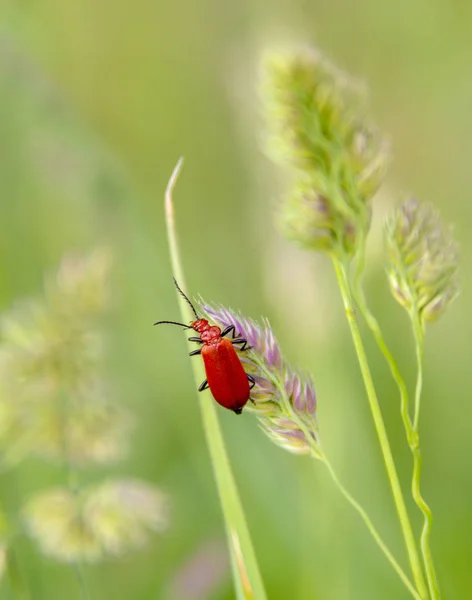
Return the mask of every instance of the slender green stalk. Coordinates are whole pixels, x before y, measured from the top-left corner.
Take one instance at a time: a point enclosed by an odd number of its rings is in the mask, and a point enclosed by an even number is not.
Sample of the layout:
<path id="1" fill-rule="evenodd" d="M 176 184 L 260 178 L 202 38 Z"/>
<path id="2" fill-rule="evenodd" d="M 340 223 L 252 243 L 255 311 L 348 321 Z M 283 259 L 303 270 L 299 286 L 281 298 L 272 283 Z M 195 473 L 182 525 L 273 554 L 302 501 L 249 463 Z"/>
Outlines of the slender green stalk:
<path id="1" fill-rule="evenodd" d="M 360 310 L 390 368 L 391 373 L 400 391 L 401 405 L 401 414 L 408 443 L 412 453 L 414 462 L 412 481 L 412 495 L 416 504 L 423 514 L 424 522 L 421 540 L 421 548 L 430 596 L 434 600 L 440 598 L 440 594 L 431 551 L 429 541 L 433 520 L 432 512 L 421 494 L 420 482 L 422 466 L 422 459 L 419 441 L 419 425 L 420 403 L 423 376 L 422 362 L 424 333 L 423 326 L 416 316 L 417 311 L 410 314 L 414 330 L 418 369 L 418 374 L 415 394 L 414 421 L 410 417 L 407 387 L 396 362 L 386 343 L 377 320 L 371 312 L 365 299 L 360 278 L 363 268 L 363 258 L 358 265 L 354 281 L 354 296 L 356 303 Z M 364 252 L 360 252 L 361 258 Z"/>
<path id="2" fill-rule="evenodd" d="M 62 450 L 64 457 L 64 462 L 63 466 L 66 483 L 68 489 L 72 494 L 77 495 L 80 490 L 80 485 L 78 473 L 70 458 L 70 452 L 67 433 L 70 418 L 69 413 L 69 407 L 67 401 L 67 396 L 68 392 L 65 388 L 58 398 L 59 404 L 59 409 L 62 421 Z M 72 568 L 76 579 L 80 589 L 80 595 L 82 600 L 90 600 L 90 593 L 85 576 L 82 562 L 76 559 L 72 564 Z"/>
<path id="3" fill-rule="evenodd" d="M 214 403 L 208 398 L 200 394 L 199 398 L 204 430 L 210 454 L 226 526 L 234 578 L 238 597 L 244 600 L 266 600 L 266 594 L 236 484 L 226 450 Z M 169 246 L 173 272 L 180 285 L 185 289 L 184 275 L 179 250 L 175 226 L 172 192 L 182 164 L 181 158 L 175 168 L 168 185 L 165 197 L 165 211 Z M 193 319 L 188 306 L 179 294 L 178 298 L 183 321 L 189 322 Z M 192 366 L 197 384 L 203 379 L 203 371 L 201 361 L 193 361 Z"/>
<path id="4" fill-rule="evenodd" d="M 359 308 L 362 315 L 373 334 L 377 344 L 384 357 L 390 369 L 393 378 L 399 388 L 400 396 L 400 410 L 402 419 L 407 437 L 408 443 L 411 448 L 417 441 L 414 432 L 409 410 L 409 400 L 407 387 L 394 357 L 390 351 L 386 343 L 377 320 L 368 307 L 360 280 L 356 272 L 353 288 L 353 294 L 356 304 Z"/>
<path id="5" fill-rule="evenodd" d="M 408 408 L 408 393 L 406 385 L 393 356 L 387 346 L 377 321 L 368 308 L 361 286 L 355 285 L 355 300 L 390 368 L 393 377 L 399 389 L 401 398 L 401 414 L 409 446 L 413 455 L 414 462 L 412 482 L 412 494 L 416 504 L 423 514 L 424 518 L 424 524 L 421 539 L 421 549 L 431 598 L 435 600 L 440 597 L 438 584 L 436 576 L 432 554 L 430 548 L 429 541 L 433 520 L 432 512 L 422 496 L 420 486 L 420 482 L 422 466 L 422 458 L 419 443 L 419 420 L 420 400 L 422 385 L 422 350 L 423 336 L 420 325 L 418 330 L 416 346 L 417 347 L 418 375 L 415 397 L 415 425 L 411 420 Z M 414 323 L 415 318 L 411 316 Z"/>
<path id="6" fill-rule="evenodd" d="M 314 440 L 308 428 L 304 422 L 291 407 L 285 388 L 277 379 L 271 377 L 271 373 L 268 370 L 265 374 L 273 383 L 277 388 L 283 401 L 285 408 L 291 419 L 295 421 L 300 429 L 304 434 L 310 444 L 312 457 L 324 463 L 337 487 L 348 502 L 358 513 L 366 525 L 369 531 L 376 542 L 407 588 L 416 600 L 423 600 L 412 583 L 399 564 L 375 527 L 367 512 L 362 506 L 348 491 L 340 480 L 327 456 L 322 449 L 320 440 Z"/>
<path id="7" fill-rule="evenodd" d="M 23 600 L 30 600 L 31 596 L 27 580 L 25 577 L 19 561 L 15 547 L 16 540 L 21 534 L 21 528 L 18 522 L 11 522 L 5 511 L 0 508 L 0 538 L 2 542 L 0 550 L 3 555 L 1 558 L 4 562 L 3 568 L 8 579 L 10 589 L 13 597 Z M 19 505 L 17 484 L 15 478 L 10 478 L 9 484 L 9 488 L 13 495 L 14 504 Z"/>
<path id="8" fill-rule="evenodd" d="M 349 283 L 345 267 L 340 261 L 334 258 L 333 261 L 345 309 L 367 394 L 369 403 L 378 437 L 401 527 L 413 575 L 418 592 L 421 598 L 429 598 L 414 537 L 397 472 L 380 408 L 368 362 L 359 329 Z"/>
<path id="9" fill-rule="evenodd" d="M 334 482 L 342 494 L 349 503 L 359 514 L 374 539 L 390 563 L 412 595 L 417 600 L 421 600 L 421 596 L 417 591 L 414 586 L 385 543 L 375 527 L 366 511 L 358 501 L 352 496 L 341 482 L 328 458 L 323 453 L 322 461 L 328 470 Z"/>
<path id="10" fill-rule="evenodd" d="M 410 317 L 412 322 L 413 331 L 415 343 L 415 347 L 417 363 L 417 378 L 415 390 L 415 396 L 414 413 L 413 426 L 415 431 L 418 431 L 419 427 L 420 406 L 423 383 L 423 366 L 424 344 L 424 326 L 420 316 L 418 316 L 418 312 L 415 308 L 411 313 Z"/>
<path id="11" fill-rule="evenodd" d="M 83 569 L 81 562 L 76 562 L 73 564 L 73 568 L 76 579 L 80 587 L 81 592 L 81 596 L 83 600 L 89 600 L 90 598 L 89 588 L 88 588 Z"/>
<path id="12" fill-rule="evenodd" d="M 422 496 L 420 486 L 422 466 L 422 457 L 419 442 L 412 447 L 414 461 L 412 487 L 412 494 L 417 505 L 423 513 L 424 519 L 421 537 L 421 547 L 431 599 L 436 600 L 440 599 L 440 592 L 430 545 L 430 538 L 433 521 L 433 517 L 432 512 Z M 416 310 L 411 316 L 413 327 L 417 361 L 417 378 L 415 392 L 414 418 L 413 423 L 414 431 L 417 441 L 419 438 L 419 425 L 420 407 L 423 379 L 424 328 L 423 324 Z"/>

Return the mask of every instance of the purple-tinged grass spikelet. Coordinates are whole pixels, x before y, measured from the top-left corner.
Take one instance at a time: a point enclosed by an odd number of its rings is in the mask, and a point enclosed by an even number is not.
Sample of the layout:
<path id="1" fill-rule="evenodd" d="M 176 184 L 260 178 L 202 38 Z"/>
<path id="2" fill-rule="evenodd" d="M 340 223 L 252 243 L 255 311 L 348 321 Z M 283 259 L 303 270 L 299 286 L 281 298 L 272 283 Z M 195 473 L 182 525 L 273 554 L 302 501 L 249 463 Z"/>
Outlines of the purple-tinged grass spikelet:
<path id="1" fill-rule="evenodd" d="M 458 250 L 450 230 L 444 226 L 437 211 L 427 204 L 412 198 L 402 204 L 387 222 L 385 230 L 387 247 L 390 261 L 388 274 L 392 292 L 396 300 L 410 312 L 416 313 L 426 321 L 433 321 L 440 317 L 459 292 L 459 279 L 458 275 L 459 263 Z"/>
<path id="2" fill-rule="evenodd" d="M 318 431 L 316 420 L 316 394 L 313 381 L 308 375 L 297 372 L 283 359 L 279 344 L 267 319 L 259 323 L 227 308 L 208 304 L 201 301 L 200 308 L 208 318 L 222 328 L 232 325 L 236 328 L 236 335 L 245 338 L 248 342 L 251 348 L 239 354 L 245 369 L 255 377 L 256 384 L 250 394 L 254 404 L 249 402 L 244 409 L 257 415 L 263 430 L 275 443 L 295 453 L 318 455 L 317 450 Z"/>

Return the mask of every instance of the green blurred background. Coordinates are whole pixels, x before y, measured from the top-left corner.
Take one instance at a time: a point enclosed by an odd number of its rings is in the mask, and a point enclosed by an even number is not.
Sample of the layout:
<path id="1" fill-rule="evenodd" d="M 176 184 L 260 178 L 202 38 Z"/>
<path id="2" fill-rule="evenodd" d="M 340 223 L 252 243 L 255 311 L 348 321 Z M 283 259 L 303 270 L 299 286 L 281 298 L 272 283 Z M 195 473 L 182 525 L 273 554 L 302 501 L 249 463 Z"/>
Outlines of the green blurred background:
<path id="1" fill-rule="evenodd" d="M 258 60 L 262 49 L 282 44 L 314 42 L 345 69 L 369 82 L 373 116 L 391 137 L 395 159 L 387 191 L 380 195 L 372 237 L 368 287 L 372 304 L 411 384 L 414 377 L 414 355 L 406 317 L 390 297 L 384 273 L 380 225 L 387 210 L 409 190 L 440 208 L 446 221 L 454 223 L 463 261 L 463 294 L 441 321 L 428 329 L 422 430 L 425 494 L 436 515 L 433 545 L 445 598 L 472 598 L 472 500 L 470 370 L 471 343 L 470 292 L 472 153 L 472 4 L 461 1 L 279 0 L 172 2 L 108 0 L 3 0 L 0 11 L 0 310 L 6 310 L 18 299 L 40 293 L 44 272 L 55 268 L 64 252 L 109 243 L 115 251 L 114 304 L 109 324 L 110 348 L 109 372 L 120 402 L 132 410 L 137 422 L 131 457 L 113 471 L 150 480 L 170 494 L 172 505 L 171 527 L 148 548 L 124 560 L 85 569 L 92 597 L 180 600 L 234 599 L 224 543 L 224 527 L 199 418 L 197 401 L 183 337 L 174 329 L 152 329 L 153 320 L 178 318 L 166 242 L 162 204 L 163 190 L 179 155 L 185 155 L 185 166 L 175 193 L 178 226 L 190 293 L 243 310 L 249 316 L 268 315 L 288 359 L 312 371 L 318 389 L 320 430 L 334 462 L 400 556 L 404 552 L 384 471 L 334 278 L 327 260 L 292 249 L 275 231 L 273 214 L 281 189 L 274 182 L 274 167 L 263 158 L 257 85 Z M 281 450 L 266 440 L 249 414 L 239 419 L 220 409 L 221 420 L 270 599 L 404 599 L 408 595 L 358 519 L 340 497 L 323 469 Z M 72 570 L 41 557 L 25 542 L 21 558 L 35 600 L 78 599 L 81 594 Z M 404 442 L 396 391 L 373 344 L 367 345 L 406 492 L 412 463 Z M 55 469 L 30 461 L 14 473 L 1 475 L 0 499 L 10 507 L 33 491 L 60 479 Z M 83 475 L 92 480 L 103 476 L 97 471 Z M 416 527 L 421 523 L 415 507 L 411 505 Z M 0 595 L 10 597 L 4 583 Z"/>

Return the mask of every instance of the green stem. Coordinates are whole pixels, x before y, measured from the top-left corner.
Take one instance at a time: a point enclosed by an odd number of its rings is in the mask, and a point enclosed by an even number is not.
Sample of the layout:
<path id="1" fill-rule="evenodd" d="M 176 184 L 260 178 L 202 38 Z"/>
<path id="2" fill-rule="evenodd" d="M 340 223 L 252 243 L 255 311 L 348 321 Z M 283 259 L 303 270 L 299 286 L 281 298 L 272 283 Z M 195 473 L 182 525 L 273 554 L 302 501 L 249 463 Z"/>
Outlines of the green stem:
<path id="1" fill-rule="evenodd" d="M 90 595 L 86 580 L 84 574 L 83 568 L 81 563 L 77 561 L 73 565 L 74 573 L 77 581 L 80 587 L 81 592 L 81 596 L 83 600 L 90 600 Z"/>
<path id="2" fill-rule="evenodd" d="M 66 385 L 58 397 L 62 426 L 62 449 L 64 462 L 63 465 L 67 489 L 74 495 L 78 494 L 80 490 L 80 486 L 78 474 L 71 460 L 70 453 L 68 429 L 70 422 L 69 406 L 68 401 L 69 391 Z M 82 600 L 90 600 L 90 595 L 85 576 L 82 562 L 76 559 L 71 565 L 76 579 L 80 589 L 80 595 Z"/>
<path id="3" fill-rule="evenodd" d="M 378 322 L 375 317 L 371 312 L 367 305 L 362 287 L 359 281 L 355 280 L 353 293 L 355 301 L 362 315 L 373 334 L 377 344 L 385 359 L 390 369 L 393 378 L 399 388 L 401 405 L 400 410 L 402 419 L 410 448 L 416 441 L 416 437 L 414 433 L 409 411 L 409 403 L 407 386 L 401 374 L 396 361 L 393 355 L 390 351 L 385 341 Z"/>
<path id="4" fill-rule="evenodd" d="M 321 459 L 328 470 L 334 482 L 342 494 L 349 503 L 359 514 L 374 539 L 390 563 L 412 595 L 417 600 L 421 600 L 421 597 L 410 580 L 405 573 L 381 537 L 364 508 L 347 490 L 341 482 L 338 477 L 327 457 L 323 454 Z"/>
<path id="5" fill-rule="evenodd" d="M 414 463 L 412 481 L 412 493 L 414 501 L 424 516 L 424 525 L 421 540 L 421 549 L 431 598 L 435 600 L 440 597 L 439 588 L 435 572 L 434 564 L 430 548 L 429 541 L 433 519 L 432 512 L 422 496 L 420 486 L 420 482 L 422 467 L 422 458 L 419 443 L 419 432 L 418 428 L 419 422 L 420 400 L 423 376 L 422 371 L 422 354 L 423 334 L 420 325 L 417 331 L 416 340 L 418 367 L 418 374 L 415 397 L 415 426 L 411 421 L 408 406 L 408 391 L 404 380 L 400 373 L 398 366 L 384 339 L 377 321 L 370 311 L 366 303 L 362 288 L 358 282 L 355 286 L 355 300 L 390 368 L 393 377 L 399 389 L 401 398 L 401 414 L 409 446 L 413 456 Z M 416 320 L 412 315 L 412 323 Z"/>
<path id="6" fill-rule="evenodd" d="M 412 495 L 416 504 L 423 514 L 424 518 L 424 524 L 421 539 L 421 549 L 431 598 L 435 600 L 440 597 L 440 593 L 429 543 L 429 539 L 433 520 L 432 512 L 422 496 L 420 486 L 422 459 L 419 441 L 419 424 L 420 406 L 423 376 L 422 359 L 423 355 L 424 333 L 423 325 L 417 316 L 419 312 L 415 309 L 410 314 L 414 332 L 418 370 L 415 394 L 414 418 L 413 423 L 410 416 L 407 387 L 396 362 L 385 341 L 377 321 L 368 308 L 363 291 L 361 280 L 365 258 L 365 245 L 362 242 L 354 280 L 354 297 L 361 312 L 390 368 L 393 377 L 399 389 L 401 400 L 401 414 L 409 446 L 413 455 Z"/>
<path id="7" fill-rule="evenodd" d="M 419 424 L 420 408 L 423 380 L 424 327 L 416 309 L 410 315 L 412 320 L 415 343 L 417 363 L 417 378 L 415 392 L 415 401 L 413 427 L 417 442 L 412 448 L 414 460 L 412 487 L 412 492 L 415 502 L 422 512 L 424 517 L 421 538 L 421 546 L 430 595 L 432 600 L 438 600 L 440 597 L 440 592 L 430 545 L 430 538 L 433 521 L 433 517 L 432 512 L 422 496 L 420 486 L 422 466 L 422 457 L 419 442 Z"/>
<path id="8" fill-rule="evenodd" d="M 211 459 L 226 526 L 234 577 L 238 598 L 245 600 L 266 600 L 266 594 L 247 524 L 229 459 L 227 454 L 214 403 L 211 399 L 199 393 L 199 399 L 205 435 Z M 182 159 L 180 159 L 172 175 L 167 188 L 165 198 L 165 211 L 169 246 L 173 272 L 179 284 L 185 289 L 184 276 L 175 226 L 172 192 L 180 170 Z M 191 321 L 193 316 L 183 298 L 178 293 L 178 299 L 183 321 Z M 204 377 L 201 361 L 193 361 L 192 365 L 195 378 L 198 384 Z"/>
<path id="9" fill-rule="evenodd" d="M 3 567 L 9 582 L 9 586 L 13 596 L 22 600 L 30 600 L 31 595 L 27 579 L 18 559 L 18 554 L 16 548 L 17 539 L 21 536 L 22 530 L 21 526 L 16 517 L 10 518 L 4 510 L 0 508 L 0 553 L 3 553 L 3 557 L 0 557 L 4 562 Z M 18 507 L 20 503 L 16 478 L 11 474 L 8 482 L 10 491 L 12 495 L 12 503 Z"/>
<path id="10" fill-rule="evenodd" d="M 335 258 L 333 260 L 347 318 L 349 324 L 372 414 L 388 476 L 402 531 L 413 575 L 417 589 L 421 598 L 428 599 L 428 593 L 424 579 L 421 564 L 398 476 L 373 381 L 358 325 L 355 310 L 351 296 L 349 283 L 345 267 L 340 261 Z"/>
<path id="11" fill-rule="evenodd" d="M 418 315 L 416 309 L 413 310 L 410 316 L 411 318 L 415 343 L 415 347 L 417 363 L 417 378 L 415 390 L 415 396 L 414 413 L 413 426 L 415 431 L 419 431 L 419 422 L 421 398 L 423 383 L 423 366 L 424 344 L 424 326 L 421 319 Z"/>
<path id="12" fill-rule="evenodd" d="M 334 482 L 342 494 L 353 508 L 356 510 L 363 520 L 374 539 L 414 598 L 418 600 L 422 600 L 420 596 L 406 574 L 393 555 L 375 527 L 367 512 L 362 506 L 347 490 L 338 477 L 331 463 L 322 449 L 320 441 L 313 438 L 311 432 L 306 424 L 293 409 L 287 395 L 285 387 L 278 379 L 272 377 L 268 369 L 265 374 L 273 383 L 278 390 L 288 417 L 295 422 L 303 433 L 311 448 L 311 456 L 323 462 L 330 473 Z"/>

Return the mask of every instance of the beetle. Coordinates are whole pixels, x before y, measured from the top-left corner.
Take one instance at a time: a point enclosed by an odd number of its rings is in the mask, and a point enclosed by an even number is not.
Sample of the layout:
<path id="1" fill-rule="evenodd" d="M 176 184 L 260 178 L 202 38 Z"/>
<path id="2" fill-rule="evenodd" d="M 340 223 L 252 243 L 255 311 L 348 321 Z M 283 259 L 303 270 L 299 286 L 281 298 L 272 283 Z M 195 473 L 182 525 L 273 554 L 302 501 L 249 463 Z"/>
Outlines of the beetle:
<path id="1" fill-rule="evenodd" d="M 235 349 L 238 345 L 241 352 L 251 349 L 246 339 L 236 335 L 235 325 L 230 325 L 223 329 L 215 325 L 211 325 L 208 320 L 199 317 L 193 304 L 180 288 L 174 278 L 174 283 L 177 289 L 191 308 L 196 318 L 188 325 L 173 321 L 158 321 L 153 325 L 171 324 L 194 330 L 199 336 L 188 337 L 189 341 L 201 344 L 203 347 L 190 352 L 190 356 L 201 355 L 203 359 L 206 378 L 197 390 L 201 392 L 209 388 L 217 403 L 239 415 L 249 399 L 254 402 L 250 397 L 250 391 L 256 384 L 254 377 L 246 372 Z M 230 333 L 232 339 L 226 338 Z"/>

